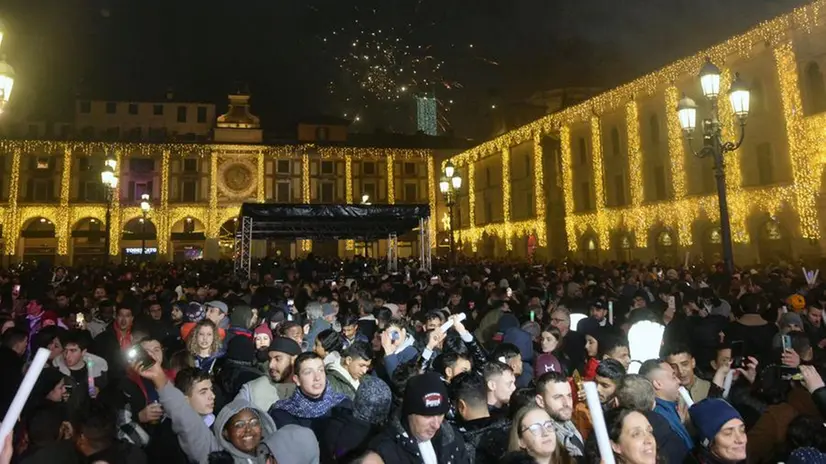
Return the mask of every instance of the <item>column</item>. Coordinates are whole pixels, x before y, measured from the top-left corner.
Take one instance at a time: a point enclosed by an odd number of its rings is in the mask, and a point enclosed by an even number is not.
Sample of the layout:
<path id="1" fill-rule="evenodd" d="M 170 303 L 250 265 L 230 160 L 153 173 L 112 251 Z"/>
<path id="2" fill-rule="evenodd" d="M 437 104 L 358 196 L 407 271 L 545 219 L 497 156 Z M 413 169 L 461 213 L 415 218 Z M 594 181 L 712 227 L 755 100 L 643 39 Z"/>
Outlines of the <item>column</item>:
<path id="1" fill-rule="evenodd" d="M 680 125 L 678 114 L 676 110 L 680 96 L 679 90 L 675 86 L 671 86 L 666 89 L 665 96 L 665 112 L 667 120 L 668 145 L 671 170 L 671 183 L 674 199 L 675 217 L 681 218 L 678 225 L 678 241 L 681 246 L 690 246 L 693 241 L 690 222 L 684 219 L 694 217 L 693 208 L 685 201 L 686 195 L 686 186 L 687 178 L 685 170 L 686 159 L 684 134 Z M 639 248 L 647 246 L 647 240 L 637 240 Z"/>
<path id="2" fill-rule="evenodd" d="M 9 194 L 9 205 L 3 225 L 3 231 L 5 246 L 5 253 L 10 256 L 15 255 L 18 247 L 18 243 L 20 235 L 19 224 L 18 198 L 19 194 L 20 165 L 22 153 L 20 148 L 15 148 L 12 154 Z"/>
<path id="3" fill-rule="evenodd" d="M 265 158 L 264 151 L 260 150 L 257 155 L 257 201 L 260 203 L 264 203 L 266 200 L 265 177 L 266 175 Z"/>
<path id="4" fill-rule="evenodd" d="M 592 151 L 592 179 L 594 183 L 596 214 L 597 219 L 595 227 L 599 242 L 599 247 L 602 251 L 610 249 L 610 233 L 608 225 L 606 223 L 604 210 L 606 202 L 604 188 L 604 179 L 603 156 L 601 136 L 601 123 L 599 116 L 593 115 L 590 120 Z"/>
<path id="5" fill-rule="evenodd" d="M 354 204 L 353 182 L 352 165 L 352 156 L 348 151 L 345 155 L 345 200 L 346 204 L 350 205 Z M 350 252 L 354 250 L 354 240 L 349 239 L 345 241 L 345 252 Z"/>
<path id="6" fill-rule="evenodd" d="M 69 206 L 71 179 L 72 157 L 72 151 L 67 143 L 64 147 L 64 153 L 62 166 L 59 203 L 60 207 L 57 212 L 57 217 L 58 221 L 55 225 L 58 243 L 58 260 L 64 262 L 70 262 L 68 256 L 69 242 L 71 238 L 71 218 Z"/>
<path id="7" fill-rule="evenodd" d="M 170 156 L 170 150 L 166 149 L 162 152 L 161 175 L 161 194 L 159 211 L 155 215 L 156 219 L 155 223 L 156 229 L 156 239 L 158 247 L 158 258 L 167 257 L 169 253 L 169 243 L 170 237 L 167 224 L 168 220 L 169 196 L 169 182 L 170 172 L 169 168 Z"/>
<path id="8" fill-rule="evenodd" d="M 391 205 L 395 204 L 396 199 L 395 196 L 395 179 L 394 164 L 395 158 L 392 152 L 386 156 L 387 194 L 387 202 Z"/>
<path id="9" fill-rule="evenodd" d="M 570 127 L 566 125 L 561 128 L 559 133 L 560 137 L 561 171 L 563 186 L 563 192 L 565 216 L 565 228 L 569 251 L 574 252 L 578 251 L 578 242 L 576 234 L 576 230 L 573 223 L 574 207 L 573 188 L 573 178 L 571 168 L 571 144 Z"/>
<path id="10" fill-rule="evenodd" d="M 502 170 L 502 184 L 503 206 L 504 237 L 502 237 L 507 251 L 511 251 L 513 248 L 511 225 L 511 188 L 510 161 L 510 147 L 507 147 L 502 150 L 501 156 Z"/>
<path id="11" fill-rule="evenodd" d="M 112 193 L 111 215 L 110 226 L 110 247 L 109 252 L 110 257 L 120 255 L 120 247 L 121 225 L 122 221 L 120 203 L 120 194 L 121 184 L 119 183 Z M 123 157 L 120 149 L 114 150 L 117 169 L 116 175 L 120 178 L 121 165 Z"/>
<path id="12" fill-rule="evenodd" d="M 311 203 L 310 171 L 310 163 L 309 156 L 305 151 L 302 155 L 302 200 L 306 205 Z M 301 253 L 310 253 L 312 250 L 312 240 L 301 240 L 300 243 Z"/>
<path id="13" fill-rule="evenodd" d="M 547 247 L 546 199 L 544 183 L 544 176 L 543 151 L 541 142 L 542 132 L 537 132 L 533 138 L 533 158 L 534 180 L 535 223 L 534 229 L 536 234 L 538 247 Z"/>

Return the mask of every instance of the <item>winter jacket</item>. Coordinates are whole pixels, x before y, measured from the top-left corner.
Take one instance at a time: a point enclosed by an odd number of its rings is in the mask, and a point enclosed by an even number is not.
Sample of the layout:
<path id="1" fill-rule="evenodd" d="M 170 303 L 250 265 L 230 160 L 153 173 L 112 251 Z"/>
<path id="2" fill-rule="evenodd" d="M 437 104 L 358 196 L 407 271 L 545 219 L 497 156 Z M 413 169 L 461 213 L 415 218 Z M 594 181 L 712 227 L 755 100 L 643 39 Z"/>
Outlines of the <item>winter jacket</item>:
<path id="1" fill-rule="evenodd" d="M 75 448 L 73 441 L 69 440 L 60 440 L 44 446 L 38 446 L 30 445 L 28 449 L 19 457 L 19 464 L 79 464 L 81 461 L 80 457 Z"/>
<path id="2" fill-rule="evenodd" d="M 516 379 L 516 384 L 517 388 L 524 388 L 529 386 L 533 380 L 533 371 L 532 364 L 534 357 L 533 346 L 530 334 L 522 329 L 516 328 L 506 330 L 503 340 L 506 343 L 511 343 L 519 349 L 521 355 L 523 366 L 522 373 Z"/>
<path id="3" fill-rule="evenodd" d="M 748 432 L 748 442 L 747 446 L 749 461 L 756 464 L 772 462 L 776 455 L 784 445 L 789 424 L 798 416 L 804 414 L 815 414 L 822 420 L 814 401 L 808 391 L 799 386 L 794 386 L 789 393 L 786 402 L 770 406 L 753 427 Z"/>
<path id="4" fill-rule="evenodd" d="M 384 364 L 388 378 L 392 378 L 394 372 L 398 366 L 406 363 L 418 357 L 419 353 L 417 349 L 414 345 L 415 339 L 412 334 L 407 334 L 406 338 L 394 352 L 384 357 Z"/>
<path id="5" fill-rule="evenodd" d="M 96 355 L 87 352 L 87 353 L 83 355 L 83 361 L 88 368 L 90 361 L 92 367 L 89 371 L 89 377 L 98 378 L 106 374 L 108 367 L 107 362 L 102 358 Z M 62 373 L 67 376 L 71 375 L 70 369 L 65 363 L 63 356 L 58 356 L 53 360 L 52 364 Z"/>
<path id="6" fill-rule="evenodd" d="M 296 384 L 291 382 L 287 383 L 275 383 L 267 376 L 262 376 L 254 380 L 243 385 L 235 399 L 237 400 L 241 399 L 252 404 L 259 409 L 268 411 L 273 404 L 278 401 L 292 396 L 296 388 Z"/>
<path id="7" fill-rule="evenodd" d="M 488 417 L 461 423 L 457 425 L 457 429 L 464 439 L 468 462 L 472 464 L 496 464 L 507 450 L 511 420 L 504 419 L 498 420 L 494 418 Z"/>
<path id="8" fill-rule="evenodd" d="M 255 380 L 262 376 L 261 371 L 252 363 L 230 359 L 226 359 L 224 364 L 221 370 L 215 378 L 215 381 L 222 392 L 224 398 L 234 398 L 245 384 Z"/>
<path id="9" fill-rule="evenodd" d="M 260 421 L 262 429 L 262 439 L 265 440 L 276 432 L 276 426 L 268 414 L 243 401 L 233 401 L 225 406 L 219 413 L 211 430 L 204 422 L 201 416 L 192 409 L 187 402 L 185 396 L 168 382 L 159 392 L 161 404 L 167 417 L 171 418 L 173 430 L 178 436 L 181 447 L 188 457 L 193 461 L 204 464 L 208 462 L 209 453 L 217 451 L 226 451 L 233 456 L 233 461 L 237 464 L 265 463 L 267 458 L 266 453 L 259 447 L 255 456 L 244 453 L 233 446 L 223 435 L 224 427 L 233 416 L 244 409 L 249 409 L 257 416 Z"/>
<path id="10" fill-rule="evenodd" d="M 321 463 L 344 462 L 349 462 L 357 456 L 362 454 L 367 449 L 370 439 L 379 433 L 380 429 L 363 420 L 354 417 L 351 410 L 340 408 L 336 408 L 323 429 L 320 431 L 319 442 L 321 449 Z"/>
<path id="11" fill-rule="evenodd" d="M 385 463 L 402 464 L 423 464 L 417 442 L 402 424 L 400 417 L 394 415 L 389 423 L 382 433 L 374 438 L 369 445 L 369 449 L 379 454 Z M 439 463 L 466 464 L 470 463 L 462 436 L 447 422 L 443 422 L 440 429 L 431 441 Z"/>
<path id="12" fill-rule="evenodd" d="M 139 447 L 127 443 L 115 442 L 108 448 L 86 457 L 86 462 L 92 463 L 101 462 L 105 462 L 109 464 L 145 464 L 148 462 L 145 453 Z"/>
<path id="13" fill-rule="evenodd" d="M 338 392 L 347 396 L 351 401 L 355 399 L 355 395 L 359 385 L 359 382 L 353 378 L 340 362 L 335 362 L 326 366 L 326 371 L 329 387 Z"/>
<path id="14" fill-rule="evenodd" d="M 682 463 L 689 454 L 689 449 L 677 434 L 671 428 L 667 420 L 657 413 L 652 410 L 643 412 L 653 429 L 657 446 L 657 452 L 659 456 L 664 458 L 664 462 L 671 463 Z"/>

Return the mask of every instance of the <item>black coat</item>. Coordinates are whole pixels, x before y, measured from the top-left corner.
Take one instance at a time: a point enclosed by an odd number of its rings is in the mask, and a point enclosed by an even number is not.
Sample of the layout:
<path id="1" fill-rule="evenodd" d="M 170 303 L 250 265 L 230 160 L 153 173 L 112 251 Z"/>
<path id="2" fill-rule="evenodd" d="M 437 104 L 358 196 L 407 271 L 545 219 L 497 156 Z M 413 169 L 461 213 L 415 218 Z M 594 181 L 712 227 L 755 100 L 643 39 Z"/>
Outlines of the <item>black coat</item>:
<path id="1" fill-rule="evenodd" d="M 382 433 L 374 438 L 369 445 L 369 449 L 379 454 L 385 463 L 402 464 L 423 464 L 417 442 L 402 425 L 398 416 L 394 417 Z M 443 422 L 440 429 L 431 441 L 439 463 L 466 464 L 471 464 L 467 455 L 463 438 L 448 422 Z"/>
<path id="2" fill-rule="evenodd" d="M 664 462 L 671 463 L 682 463 L 689 455 L 690 450 L 686 446 L 680 438 L 671 428 L 667 420 L 659 414 L 652 410 L 643 412 L 653 429 L 657 446 L 657 453 L 660 458 L 664 458 Z"/>
<path id="3" fill-rule="evenodd" d="M 2 379 L 0 383 L 0 417 L 4 417 L 22 381 L 23 377 L 24 358 L 6 346 L 0 346 L 0 375 Z"/>
<path id="4" fill-rule="evenodd" d="M 110 324 L 105 330 L 94 339 L 94 343 L 91 352 L 103 358 L 107 363 L 110 382 L 115 383 L 123 380 L 126 376 L 127 362 L 125 354 L 121 348 L 120 343 L 114 329 L 114 325 Z"/>
<path id="5" fill-rule="evenodd" d="M 350 409 L 335 407 L 324 428 L 320 430 L 318 436 L 321 454 L 320 462 L 323 464 L 340 462 L 345 463 L 362 454 L 366 450 L 371 438 L 379 433 L 379 429 L 367 422 L 354 417 Z"/>
<path id="6" fill-rule="evenodd" d="M 507 451 L 511 421 L 506 419 L 499 420 L 489 417 L 462 423 L 458 426 L 458 430 L 464 438 L 466 450 L 470 464 L 496 464 Z"/>

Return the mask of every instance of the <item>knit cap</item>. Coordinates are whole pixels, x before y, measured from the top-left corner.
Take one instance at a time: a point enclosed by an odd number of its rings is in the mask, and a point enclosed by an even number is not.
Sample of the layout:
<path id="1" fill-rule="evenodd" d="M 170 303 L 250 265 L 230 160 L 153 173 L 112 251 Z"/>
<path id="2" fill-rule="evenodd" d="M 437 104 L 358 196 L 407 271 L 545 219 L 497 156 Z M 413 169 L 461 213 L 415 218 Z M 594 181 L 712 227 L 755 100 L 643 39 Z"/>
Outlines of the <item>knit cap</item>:
<path id="1" fill-rule="evenodd" d="M 447 413 L 449 409 L 447 388 L 441 379 L 439 375 L 434 372 L 428 372 L 410 378 L 405 389 L 402 410 L 402 415 L 406 417 L 411 414 L 427 416 L 443 415 Z"/>
<path id="2" fill-rule="evenodd" d="M 260 324 L 254 331 L 254 335 L 256 336 L 260 334 L 266 335 L 268 336 L 270 341 L 274 340 L 273 339 L 273 335 L 271 329 L 265 324 Z"/>
<path id="3" fill-rule="evenodd" d="M 271 455 L 278 464 L 317 464 L 319 461 L 320 451 L 318 441 L 311 429 L 291 424 L 280 428 L 273 434 L 269 437 L 264 438 L 263 443 L 269 450 Z"/>
<path id="4" fill-rule="evenodd" d="M 241 335 L 235 335 L 229 342 L 227 346 L 227 351 L 226 358 L 228 359 L 245 362 L 253 362 L 256 358 L 256 352 L 254 342 L 249 336 Z"/>
<path id="5" fill-rule="evenodd" d="M 703 447 L 708 448 L 716 435 L 727 422 L 733 419 L 743 419 L 740 415 L 727 401 L 717 398 L 708 398 L 693 405 L 689 410 L 690 416 L 693 424 L 698 432 L 698 441 Z"/>
<path id="6" fill-rule="evenodd" d="M 390 413 L 390 409 L 392 404 L 392 394 L 388 385 L 382 380 L 376 377 L 370 376 L 364 376 L 361 381 L 356 393 L 354 401 L 353 414 L 355 418 L 374 425 L 380 424 L 386 421 Z"/>

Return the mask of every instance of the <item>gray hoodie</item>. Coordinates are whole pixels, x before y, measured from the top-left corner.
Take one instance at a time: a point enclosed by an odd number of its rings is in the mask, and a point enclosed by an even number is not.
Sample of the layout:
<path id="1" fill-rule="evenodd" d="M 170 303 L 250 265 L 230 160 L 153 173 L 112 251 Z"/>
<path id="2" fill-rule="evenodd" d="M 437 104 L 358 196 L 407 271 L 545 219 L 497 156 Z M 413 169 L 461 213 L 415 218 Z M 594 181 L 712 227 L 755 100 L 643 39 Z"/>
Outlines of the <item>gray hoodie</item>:
<path id="1" fill-rule="evenodd" d="M 257 415 L 261 423 L 262 431 L 262 440 L 266 439 L 276 432 L 275 424 L 269 415 L 244 400 L 235 400 L 226 405 L 219 413 L 211 430 L 205 425 L 201 416 L 192 409 L 187 402 L 185 395 L 168 382 L 159 392 L 159 399 L 166 415 L 171 419 L 173 432 L 177 434 L 182 450 L 190 459 L 199 463 L 208 463 L 209 453 L 219 451 L 226 451 L 232 455 L 236 464 L 266 463 L 267 455 L 260 448 L 255 457 L 239 450 L 223 437 L 223 429 L 232 416 L 245 409 L 249 409 Z"/>
<path id="2" fill-rule="evenodd" d="M 278 430 L 275 434 L 269 436 L 261 442 L 268 448 L 269 454 L 273 456 L 278 464 L 318 464 L 320 456 L 319 444 L 312 430 L 307 428 L 295 425 L 286 425 Z"/>

